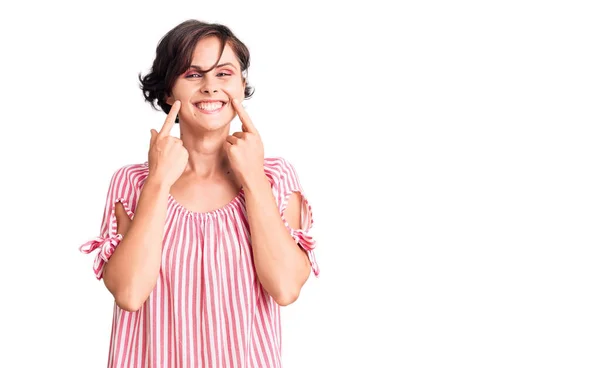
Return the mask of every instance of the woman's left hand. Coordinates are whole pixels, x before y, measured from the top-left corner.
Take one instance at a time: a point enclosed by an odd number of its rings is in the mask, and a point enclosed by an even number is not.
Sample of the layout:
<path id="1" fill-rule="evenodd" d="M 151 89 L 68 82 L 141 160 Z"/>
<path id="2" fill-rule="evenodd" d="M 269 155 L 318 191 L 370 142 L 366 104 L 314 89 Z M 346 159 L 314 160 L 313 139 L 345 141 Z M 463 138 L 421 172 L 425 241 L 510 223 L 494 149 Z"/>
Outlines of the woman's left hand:
<path id="1" fill-rule="evenodd" d="M 252 185 L 258 181 L 265 180 L 266 178 L 264 170 L 264 147 L 260 136 L 256 128 L 245 110 L 238 99 L 231 98 L 230 101 L 242 124 L 242 132 L 236 132 L 226 137 L 225 148 L 233 173 L 244 188 Z"/>

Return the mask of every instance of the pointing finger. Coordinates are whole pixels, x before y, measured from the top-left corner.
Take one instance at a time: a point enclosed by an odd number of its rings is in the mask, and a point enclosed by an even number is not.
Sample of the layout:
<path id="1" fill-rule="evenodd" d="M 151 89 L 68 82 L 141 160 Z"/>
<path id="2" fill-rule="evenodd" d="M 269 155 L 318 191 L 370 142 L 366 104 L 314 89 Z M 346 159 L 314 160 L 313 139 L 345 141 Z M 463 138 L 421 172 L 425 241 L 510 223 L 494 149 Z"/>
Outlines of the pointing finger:
<path id="1" fill-rule="evenodd" d="M 242 123 L 242 130 L 246 132 L 255 133 L 253 134 L 258 134 L 258 132 L 252 121 L 250 117 L 238 99 L 232 99 L 232 103 L 236 112 Z"/>
<path id="2" fill-rule="evenodd" d="M 241 103 L 238 99 L 233 97 L 228 91 L 224 91 L 230 99 L 233 107 L 239 118 L 242 123 L 242 130 L 246 132 L 250 132 L 258 135 L 258 132 L 252 121 L 250 117 L 243 107 Z"/>
<path id="3" fill-rule="evenodd" d="M 177 100 L 173 104 L 162 128 L 159 133 L 159 136 L 163 137 L 169 134 L 173 127 L 178 113 L 181 105 L 181 102 Z"/>

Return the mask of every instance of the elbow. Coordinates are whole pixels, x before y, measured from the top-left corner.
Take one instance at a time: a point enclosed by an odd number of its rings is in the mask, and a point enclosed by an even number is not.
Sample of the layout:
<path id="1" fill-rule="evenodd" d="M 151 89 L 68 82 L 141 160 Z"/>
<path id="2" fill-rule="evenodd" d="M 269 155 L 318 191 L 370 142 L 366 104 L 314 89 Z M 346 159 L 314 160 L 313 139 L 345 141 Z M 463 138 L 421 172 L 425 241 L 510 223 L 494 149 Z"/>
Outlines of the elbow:
<path id="1" fill-rule="evenodd" d="M 116 304 L 119 308 L 128 312 L 137 312 L 141 308 L 148 296 L 145 298 L 143 298 L 137 293 L 132 292 L 132 287 L 114 287 L 116 286 L 111 287 L 107 284 L 109 290 L 113 296 Z"/>
<path id="2" fill-rule="evenodd" d="M 116 304 L 119 308 L 128 312 L 137 312 L 149 297 L 149 295 L 143 295 L 139 292 L 135 291 L 140 287 L 121 282 L 111 277 L 105 277 L 110 275 L 105 273 L 104 281 L 107 288 L 114 298 Z"/>
<path id="3" fill-rule="evenodd" d="M 141 308 L 145 301 L 144 301 L 139 298 L 135 298 L 129 295 L 115 295 L 115 303 L 119 308 L 128 312 L 137 312 Z"/>
<path id="4" fill-rule="evenodd" d="M 279 280 L 279 282 L 275 282 L 268 284 L 268 288 L 265 288 L 270 295 L 277 304 L 281 306 L 287 306 L 295 302 L 299 297 L 302 288 L 306 280 L 303 278 L 299 280 L 291 278 L 287 280 Z"/>
<path id="5" fill-rule="evenodd" d="M 299 290 L 288 290 L 284 291 L 281 291 L 277 293 L 273 296 L 273 298 L 278 305 L 283 306 L 287 306 L 293 303 L 298 299 L 299 295 Z"/>

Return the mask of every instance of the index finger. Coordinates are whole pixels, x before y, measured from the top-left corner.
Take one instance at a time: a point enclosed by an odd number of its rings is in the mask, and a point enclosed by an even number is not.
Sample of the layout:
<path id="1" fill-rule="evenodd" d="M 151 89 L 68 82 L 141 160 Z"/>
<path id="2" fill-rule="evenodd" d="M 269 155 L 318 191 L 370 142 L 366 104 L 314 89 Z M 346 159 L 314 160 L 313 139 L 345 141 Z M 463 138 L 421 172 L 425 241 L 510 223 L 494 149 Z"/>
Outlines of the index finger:
<path id="1" fill-rule="evenodd" d="M 181 102 L 178 100 L 173 103 L 173 104 L 168 114 L 164 124 L 159 133 L 159 136 L 164 136 L 169 134 L 173 127 L 175 123 L 176 118 L 180 108 Z"/>
<path id="2" fill-rule="evenodd" d="M 224 92 L 229 96 L 233 106 L 239 118 L 242 123 L 243 127 L 245 127 L 245 131 L 256 134 L 258 134 L 258 132 L 252 121 L 250 117 L 243 107 L 240 101 L 234 98 L 226 91 Z"/>

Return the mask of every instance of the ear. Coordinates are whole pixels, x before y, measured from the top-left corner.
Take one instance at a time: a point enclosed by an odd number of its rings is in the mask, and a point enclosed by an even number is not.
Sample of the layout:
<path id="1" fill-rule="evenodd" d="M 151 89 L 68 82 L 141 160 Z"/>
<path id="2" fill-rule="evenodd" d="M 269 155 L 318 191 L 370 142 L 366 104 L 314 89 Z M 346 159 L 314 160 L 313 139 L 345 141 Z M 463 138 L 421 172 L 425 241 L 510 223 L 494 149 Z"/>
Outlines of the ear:
<path id="1" fill-rule="evenodd" d="M 243 88 L 244 92 L 246 90 L 247 82 L 247 69 L 246 71 L 242 71 L 242 80 Z"/>
<path id="2" fill-rule="evenodd" d="M 175 100 L 170 94 L 169 96 L 167 96 L 166 100 L 165 100 L 167 104 L 172 105 L 174 104 Z"/>

